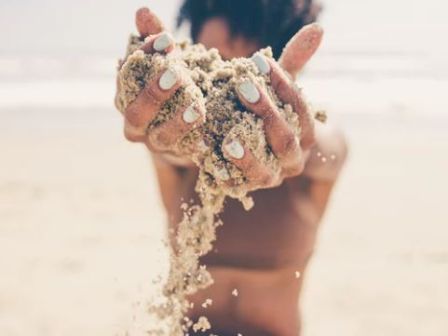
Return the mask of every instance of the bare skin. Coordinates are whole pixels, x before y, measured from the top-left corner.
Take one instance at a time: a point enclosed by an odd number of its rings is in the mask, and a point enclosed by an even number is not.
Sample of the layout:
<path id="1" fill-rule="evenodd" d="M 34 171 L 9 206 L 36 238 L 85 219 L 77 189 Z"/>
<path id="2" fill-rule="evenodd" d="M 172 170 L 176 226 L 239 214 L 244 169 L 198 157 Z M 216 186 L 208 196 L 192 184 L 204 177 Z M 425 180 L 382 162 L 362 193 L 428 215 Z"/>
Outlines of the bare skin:
<path id="1" fill-rule="evenodd" d="M 250 102 L 240 95 L 241 102 L 250 110 L 264 119 L 267 140 L 282 166 L 282 175 L 273 177 L 268 168 L 257 163 L 246 148 L 242 159 L 230 159 L 244 172 L 256 191 L 252 193 L 256 206 L 247 213 L 238 201 L 228 200 L 221 218 L 225 224 L 219 228 L 214 251 L 203 258 L 215 281 L 214 285 L 190 298 L 195 304 L 191 312 L 193 320 L 205 314 L 214 328 L 210 332 L 221 335 L 257 335 L 300 336 L 299 300 L 306 267 L 314 249 L 317 231 L 331 192 L 347 155 L 347 147 L 343 135 L 331 126 L 314 124 L 307 111 L 300 92 L 295 87 L 290 78 L 294 78 L 318 48 L 322 35 L 322 29 L 314 24 L 304 28 L 291 39 L 278 62 L 269 62 L 269 73 L 278 96 L 285 102 L 290 103 L 299 116 L 303 130 L 301 139 L 295 139 L 285 120 L 280 118 L 273 104 L 259 88 L 260 98 L 255 102 Z M 162 197 L 169 218 L 170 226 L 174 229 L 182 216 L 180 205 L 182 200 L 196 198 L 194 191 L 198 170 L 182 158 L 177 157 L 169 148 L 170 141 L 159 143 L 160 136 L 146 134 L 146 127 L 154 117 L 160 107 L 185 82 L 179 77 L 172 89 L 162 90 L 157 82 L 161 75 L 149 84 L 125 113 L 125 135 L 130 141 L 144 142 L 152 152 Z M 204 23 L 198 40 L 207 47 L 216 47 L 225 58 L 240 57 L 250 57 L 260 46 L 241 37 L 231 38 L 225 19 L 215 18 Z M 137 27 L 142 37 L 151 36 L 144 51 L 152 52 L 157 38 L 164 30 L 159 19 L 147 9 L 140 9 L 136 16 Z M 202 115 L 193 125 L 182 125 L 179 118 L 161 126 L 162 138 L 177 139 L 204 120 Z M 213 300 L 212 305 L 202 309 L 202 303 L 209 298 Z M 169 53 L 172 49 L 171 44 L 163 51 Z M 185 107 L 179 107 L 180 115 Z"/>

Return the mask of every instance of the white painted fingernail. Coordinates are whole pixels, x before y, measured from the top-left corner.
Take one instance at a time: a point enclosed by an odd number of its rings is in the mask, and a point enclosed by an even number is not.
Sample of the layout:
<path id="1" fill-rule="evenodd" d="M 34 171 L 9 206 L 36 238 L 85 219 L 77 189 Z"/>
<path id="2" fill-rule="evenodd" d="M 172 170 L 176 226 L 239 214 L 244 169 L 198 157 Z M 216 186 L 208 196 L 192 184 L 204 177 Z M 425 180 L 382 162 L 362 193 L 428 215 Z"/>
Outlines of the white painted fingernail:
<path id="1" fill-rule="evenodd" d="M 171 45 L 173 40 L 170 34 L 166 32 L 164 33 L 163 33 L 156 39 L 155 40 L 153 46 L 156 51 L 163 51 Z"/>
<path id="2" fill-rule="evenodd" d="M 244 155 L 244 149 L 240 142 L 238 140 L 234 140 L 229 143 L 225 145 L 225 149 L 228 153 L 230 155 L 234 158 L 237 159 L 242 159 Z"/>
<path id="3" fill-rule="evenodd" d="M 162 90 L 168 90 L 172 88 L 174 86 L 178 79 L 177 74 L 174 70 L 170 69 L 167 69 L 160 78 L 159 83 L 159 85 Z"/>
<path id="4" fill-rule="evenodd" d="M 242 83 L 238 86 L 238 90 L 249 103 L 254 103 L 258 102 L 260 98 L 260 94 L 257 88 L 251 81 L 247 80 Z"/>
<path id="5" fill-rule="evenodd" d="M 195 122 L 200 116 L 200 115 L 196 110 L 193 105 L 190 105 L 183 113 L 183 119 L 186 123 L 190 123 L 188 124 Z"/>
<path id="6" fill-rule="evenodd" d="M 252 56 L 252 60 L 255 64 L 260 72 L 263 74 L 267 74 L 269 73 L 271 69 L 269 64 L 265 56 L 257 52 L 257 53 Z"/>

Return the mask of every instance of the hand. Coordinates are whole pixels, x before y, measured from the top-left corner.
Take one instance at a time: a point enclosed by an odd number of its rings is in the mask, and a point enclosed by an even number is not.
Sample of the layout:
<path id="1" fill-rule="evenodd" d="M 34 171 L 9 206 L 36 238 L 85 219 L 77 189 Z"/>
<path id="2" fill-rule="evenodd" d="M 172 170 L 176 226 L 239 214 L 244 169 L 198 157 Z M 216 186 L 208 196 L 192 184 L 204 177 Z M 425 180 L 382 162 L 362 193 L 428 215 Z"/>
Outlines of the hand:
<path id="1" fill-rule="evenodd" d="M 304 100 L 301 91 L 292 80 L 303 67 L 316 51 L 322 39 L 323 31 L 319 25 L 311 24 L 300 30 L 290 41 L 285 48 L 278 63 L 265 57 L 260 53 L 256 53 L 252 58 L 260 71 L 270 76 L 273 89 L 281 101 L 291 105 L 293 109 L 298 115 L 301 131 L 300 140 L 296 136 L 293 130 L 279 113 L 275 104 L 261 86 L 254 83 L 247 82 L 240 86 L 237 90 L 240 101 L 249 110 L 263 119 L 264 123 L 264 129 L 268 143 L 272 151 L 279 161 L 281 168 L 280 174 L 275 174 L 269 168 L 258 161 L 248 148 L 237 142 L 230 140 L 224 140 L 223 151 L 227 159 L 237 166 L 243 173 L 249 182 L 249 189 L 267 188 L 279 185 L 285 178 L 299 175 L 303 171 L 309 152 L 315 141 L 313 119 L 308 106 Z"/>
<path id="2" fill-rule="evenodd" d="M 205 120 L 205 111 L 200 105 L 193 101 L 188 101 L 182 106 L 177 106 L 172 118 L 155 127 L 148 128 L 165 102 L 171 98 L 179 88 L 194 85 L 178 67 L 170 67 L 170 60 L 167 67 L 155 75 L 146 85 L 133 102 L 128 105 L 124 112 L 125 121 L 124 132 L 127 139 L 133 142 L 144 142 L 150 150 L 156 153 L 169 153 L 176 154 L 175 144 L 189 132 L 202 124 Z M 174 42 L 170 34 L 165 31 L 163 25 L 156 15 L 146 8 L 140 8 L 136 14 L 136 25 L 141 38 L 145 42 L 140 49 L 147 54 L 158 53 L 166 55 L 174 50 Z M 117 96 L 120 91 L 119 81 L 117 81 Z"/>

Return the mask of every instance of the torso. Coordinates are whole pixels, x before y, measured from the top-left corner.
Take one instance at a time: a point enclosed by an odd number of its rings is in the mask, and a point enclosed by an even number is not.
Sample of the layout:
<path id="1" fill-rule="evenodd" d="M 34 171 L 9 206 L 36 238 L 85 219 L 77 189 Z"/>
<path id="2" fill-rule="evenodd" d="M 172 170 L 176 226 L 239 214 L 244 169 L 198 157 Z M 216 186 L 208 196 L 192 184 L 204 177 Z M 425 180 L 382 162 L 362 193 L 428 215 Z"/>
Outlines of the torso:
<path id="1" fill-rule="evenodd" d="M 316 207 L 310 196 L 311 183 L 306 177 L 296 177 L 285 182 L 277 188 L 256 191 L 250 194 L 254 200 L 254 207 L 247 212 L 238 200 L 227 199 L 220 218 L 224 224 L 217 229 L 217 240 L 214 244 L 214 250 L 203 258 L 203 262 L 208 265 L 261 269 L 279 268 L 292 266 L 303 267 L 312 252 L 318 223 L 322 215 L 321 207 Z M 194 197 L 195 173 L 189 172 L 181 178 L 183 186 L 178 186 L 179 193 L 176 197 L 178 201 L 173 203 L 168 209 L 171 227 L 175 229 L 183 215 L 180 206 L 181 200 L 188 200 Z"/>
<path id="2" fill-rule="evenodd" d="M 269 321 L 269 325 L 265 326 L 264 330 L 272 330 L 272 334 L 287 335 L 289 330 L 298 330 L 299 326 L 282 330 L 285 320 L 287 325 L 298 323 L 298 300 L 303 277 L 307 262 L 313 251 L 318 224 L 322 216 L 324 207 L 314 200 L 313 184 L 305 177 L 297 177 L 286 181 L 277 188 L 257 191 L 251 194 L 254 200 L 254 206 L 248 213 L 237 200 L 227 200 L 221 218 L 224 224 L 218 228 L 214 250 L 201 259 L 208 268 L 215 280 L 215 284 L 200 292 L 190 299 L 195 303 L 195 308 L 190 312 L 190 316 L 196 319 L 203 314 L 207 315 L 216 327 L 238 331 L 241 326 L 254 325 L 261 326 L 264 321 Z M 195 197 L 194 190 L 197 174 L 194 170 L 185 170 L 173 183 L 173 175 L 168 176 L 167 170 L 159 168 L 158 173 L 165 205 L 170 219 L 170 227 L 175 228 L 183 215 L 180 209 L 181 200 L 189 200 Z M 213 298 L 214 305 L 205 311 L 200 306 L 206 298 Z M 277 305 L 280 316 L 274 318 L 272 307 Z M 239 296 L 237 301 L 231 294 L 234 288 L 238 288 Z M 164 179 L 172 185 L 162 185 Z M 296 278 L 296 272 L 300 272 L 300 278 Z M 255 331 L 245 334 L 261 334 Z M 283 322 L 275 326 L 275 321 Z"/>

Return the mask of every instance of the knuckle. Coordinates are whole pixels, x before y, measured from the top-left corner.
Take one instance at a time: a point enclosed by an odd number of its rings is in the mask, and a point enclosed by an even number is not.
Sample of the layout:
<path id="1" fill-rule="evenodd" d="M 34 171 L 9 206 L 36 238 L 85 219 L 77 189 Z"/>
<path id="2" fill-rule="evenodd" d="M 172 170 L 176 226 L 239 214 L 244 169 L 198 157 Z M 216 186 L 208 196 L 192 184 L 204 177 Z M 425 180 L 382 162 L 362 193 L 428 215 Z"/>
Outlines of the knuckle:
<path id="1" fill-rule="evenodd" d="M 293 107 L 296 113 L 301 114 L 308 113 L 308 109 L 307 105 L 304 100 L 302 90 L 295 82 L 292 82 L 290 90 L 290 99 Z"/>
<path id="2" fill-rule="evenodd" d="M 148 133 L 148 141 L 151 145 L 154 150 L 157 151 L 164 151 L 173 146 L 174 144 L 172 137 L 164 130 L 156 129 Z"/>
<path id="3" fill-rule="evenodd" d="M 277 71 L 276 77 L 277 77 L 275 81 L 273 81 L 273 87 L 276 92 L 285 92 L 285 93 L 290 91 L 291 87 L 290 81 L 279 71 Z"/>
<path id="4" fill-rule="evenodd" d="M 297 84 L 293 82 L 289 93 L 289 101 L 295 113 L 299 115 L 299 117 L 303 116 L 303 115 L 308 113 L 309 109 L 309 104 L 308 104 L 305 96 L 303 95 L 302 88 L 297 85 Z"/>
<path id="5" fill-rule="evenodd" d="M 274 176 L 271 174 L 265 173 L 267 174 L 263 174 L 253 180 L 253 184 L 259 187 L 265 188 L 273 186 L 274 182 Z"/>
<path id="6" fill-rule="evenodd" d="M 141 142 L 143 137 L 141 136 L 143 135 L 139 134 L 135 129 L 132 128 L 127 125 L 124 128 L 124 135 L 127 140 L 131 142 Z"/>
<path id="7" fill-rule="evenodd" d="M 305 166 L 305 164 L 303 160 L 299 160 L 298 162 L 284 170 L 283 174 L 285 177 L 285 178 L 297 176 L 301 174 L 304 170 Z"/>
<path id="8" fill-rule="evenodd" d="M 274 183 L 274 179 L 272 175 L 266 175 L 261 181 L 262 185 L 266 186 L 267 187 L 272 186 Z"/>
<path id="9" fill-rule="evenodd" d="M 314 130 L 314 128 L 309 128 L 305 134 L 303 136 L 301 140 L 301 144 L 304 150 L 307 150 L 314 146 L 314 145 L 316 142 L 316 136 Z"/>
<path id="10" fill-rule="evenodd" d="M 263 100 L 258 109 L 259 113 L 267 123 L 273 120 L 276 116 L 272 105 L 268 99 L 264 99 L 266 100 Z"/>
<path id="11" fill-rule="evenodd" d="M 166 99 L 166 94 L 159 89 L 158 90 L 158 85 L 157 81 L 152 81 L 148 86 L 147 84 L 143 91 L 147 99 L 155 106 L 160 107 Z"/>
<path id="12" fill-rule="evenodd" d="M 126 122 L 127 123 L 126 128 L 130 128 L 134 125 L 138 125 L 139 120 L 141 116 L 141 112 L 139 106 L 138 108 L 137 104 L 131 103 L 131 105 L 127 107 L 124 114 L 125 114 Z"/>
<path id="13" fill-rule="evenodd" d="M 299 143 L 296 137 L 292 132 L 289 132 L 283 136 L 283 140 L 280 152 L 279 154 L 281 158 L 288 157 L 297 153 L 299 148 Z"/>

